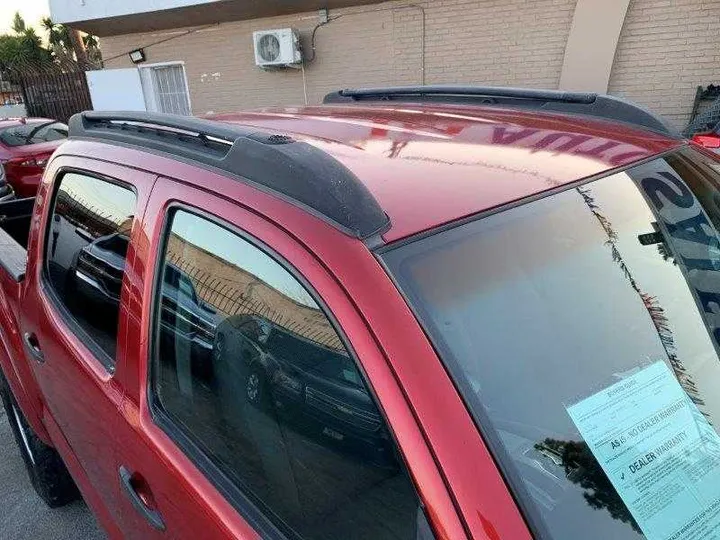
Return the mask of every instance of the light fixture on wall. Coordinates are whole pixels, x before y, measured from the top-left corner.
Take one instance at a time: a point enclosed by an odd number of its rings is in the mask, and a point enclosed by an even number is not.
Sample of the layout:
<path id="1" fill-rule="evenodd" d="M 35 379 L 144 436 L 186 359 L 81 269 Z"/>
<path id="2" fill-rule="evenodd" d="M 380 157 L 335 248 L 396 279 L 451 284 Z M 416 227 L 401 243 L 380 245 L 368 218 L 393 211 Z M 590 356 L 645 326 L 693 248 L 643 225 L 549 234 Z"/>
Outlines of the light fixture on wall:
<path id="1" fill-rule="evenodd" d="M 146 59 L 144 49 L 140 48 L 132 51 L 128 54 L 132 62 L 136 64 L 144 62 Z"/>

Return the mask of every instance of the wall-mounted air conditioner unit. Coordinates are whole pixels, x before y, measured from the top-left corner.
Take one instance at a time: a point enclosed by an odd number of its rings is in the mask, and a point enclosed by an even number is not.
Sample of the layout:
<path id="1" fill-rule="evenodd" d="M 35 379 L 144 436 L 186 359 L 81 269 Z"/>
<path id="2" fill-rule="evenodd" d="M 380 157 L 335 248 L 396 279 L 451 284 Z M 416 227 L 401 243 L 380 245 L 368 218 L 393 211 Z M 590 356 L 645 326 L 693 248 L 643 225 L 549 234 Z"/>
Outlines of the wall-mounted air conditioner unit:
<path id="1" fill-rule="evenodd" d="M 299 38 L 297 31 L 290 28 L 259 31 L 253 33 L 254 48 L 256 65 L 264 68 L 269 67 L 295 67 L 302 61 Z"/>

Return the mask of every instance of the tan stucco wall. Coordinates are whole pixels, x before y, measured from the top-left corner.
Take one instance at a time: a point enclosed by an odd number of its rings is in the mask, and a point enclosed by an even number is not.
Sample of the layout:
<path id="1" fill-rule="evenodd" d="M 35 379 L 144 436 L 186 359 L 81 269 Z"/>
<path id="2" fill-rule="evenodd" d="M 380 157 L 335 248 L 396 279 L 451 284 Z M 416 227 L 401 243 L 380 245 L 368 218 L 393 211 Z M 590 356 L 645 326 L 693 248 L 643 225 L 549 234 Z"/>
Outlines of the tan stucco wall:
<path id="1" fill-rule="evenodd" d="M 461 83 L 559 88 L 565 60 L 584 68 L 566 48 L 577 0 L 431 0 L 412 2 L 425 8 L 425 83 Z M 720 2 L 705 0 L 631 0 L 622 28 L 610 72 L 608 91 L 634 100 L 666 116 L 676 127 L 683 127 L 689 115 L 696 86 L 720 80 L 720 49 L 716 46 L 720 32 Z M 221 112 L 264 106 L 304 103 L 303 78 L 301 71 L 264 72 L 254 65 L 251 35 L 254 30 L 293 26 L 299 30 L 305 42 L 318 19 L 316 12 L 288 16 L 226 23 L 182 36 L 189 28 L 163 32 L 104 37 L 101 42 L 107 68 L 128 67 L 127 51 L 174 36 L 181 36 L 146 48 L 148 63 L 184 60 L 194 113 Z M 343 87 L 418 84 L 423 80 L 422 12 L 403 1 L 330 11 L 331 18 L 341 16 L 317 31 L 317 60 L 306 68 L 308 102 L 317 104 L 326 92 Z M 592 46 L 604 37 L 595 34 L 588 36 Z M 604 65 L 603 80 L 609 76 Z M 569 74 L 571 80 L 583 74 Z"/>

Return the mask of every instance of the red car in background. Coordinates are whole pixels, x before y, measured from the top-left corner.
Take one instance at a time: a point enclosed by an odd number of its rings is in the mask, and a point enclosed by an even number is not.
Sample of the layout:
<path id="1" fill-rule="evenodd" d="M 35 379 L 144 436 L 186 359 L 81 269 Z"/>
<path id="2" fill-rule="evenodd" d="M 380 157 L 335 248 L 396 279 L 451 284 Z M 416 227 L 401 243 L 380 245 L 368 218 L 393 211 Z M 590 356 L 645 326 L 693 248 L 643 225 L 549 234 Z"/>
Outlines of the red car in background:
<path id="1" fill-rule="evenodd" d="M 68 137 L 67 125 L 51 119 L 43 118 L 9 118 L 0 120 L 0 162 L 4 167 L 7 181 L 13 189 L 18 197 L 31 197 L 35 195 L 47 161 L 56 148 Z"/>

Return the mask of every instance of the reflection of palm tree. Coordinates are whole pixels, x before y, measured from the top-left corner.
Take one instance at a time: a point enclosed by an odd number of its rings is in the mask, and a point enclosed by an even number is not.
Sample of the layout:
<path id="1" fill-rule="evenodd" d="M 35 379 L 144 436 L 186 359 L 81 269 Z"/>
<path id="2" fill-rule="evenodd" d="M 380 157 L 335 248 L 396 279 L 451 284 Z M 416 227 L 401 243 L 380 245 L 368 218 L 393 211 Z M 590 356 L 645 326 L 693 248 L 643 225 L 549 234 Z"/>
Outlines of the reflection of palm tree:
<path id="1" fill-rule="evenodd" d="M 673 265 L 677 266 L 677 261 L 674 256 L 670 251 L 665 241 L 664 241 L 656 245 L 659 253 L 665 262 L 670 261 Z"/>
<path id="2" fill-rule="evenodd" d="M 635 520 L 588 447 L 586 443 L 578 441 L 564 441 L 547 438 L 541 443 L 535 444 L 535 449 L 544 454 L 551 454 L 560 459 L 567 478 L 585 490 L 583 495 L 588 505 L 595 509 L 606 509 L 614 519 L 630 524 L 636 532 L 641 533 L 639 526 Z"/>
<path id="3" fill-rule="evenodd" d="M 700 396 L 696 385 L 682 362 L 678 357 L 673 335 L 666 315 L 657 298 L 642 291 L 631 273 L 617 247 L 618 236 L 611 223 L 601 212 L 592 195 L 590 188 L 578 187 L 576 190 L 599 223 L 607 236 L 606 244 L 610 249 L 613 260 L 617 263 L 633 289 L 640 298 L 651 319 L 677 379 L 691 400 L 699 407 L 705 406 L 704 400 Z"/>
<path id="4" fill-rule="evenodd" d="M 393 159 L 398 157 L 403 149 L 407 146 L 408 142 L 406 141 L 401 141 L 393 140 L 390 148 L 387 154 L 387 158 Z"/>

